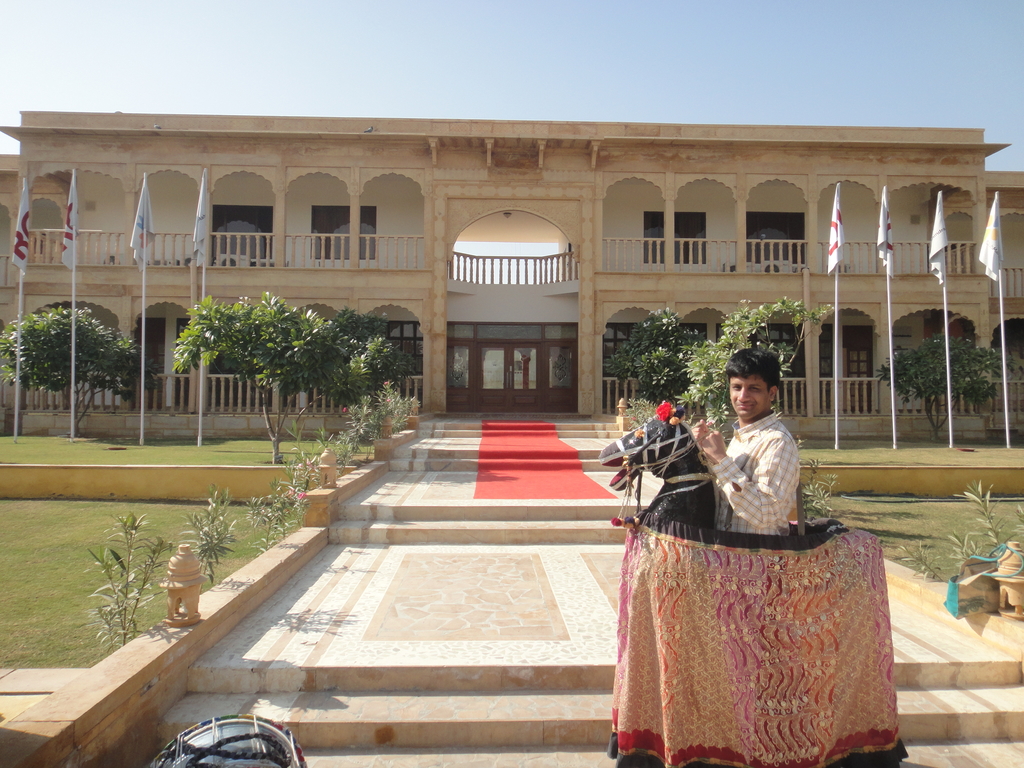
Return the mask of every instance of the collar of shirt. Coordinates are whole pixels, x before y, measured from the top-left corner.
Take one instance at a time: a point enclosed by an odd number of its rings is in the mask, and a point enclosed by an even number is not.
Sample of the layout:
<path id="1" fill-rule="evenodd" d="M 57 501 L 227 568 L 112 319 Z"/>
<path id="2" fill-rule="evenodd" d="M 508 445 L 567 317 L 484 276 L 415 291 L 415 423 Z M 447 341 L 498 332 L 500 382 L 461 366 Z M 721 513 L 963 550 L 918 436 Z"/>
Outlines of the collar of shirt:
<path id="1" fill-rule="evenodd" d="M 756 434 L 769 427 L 776 425 L 779 421 L 779 414 L 774 411 L 768 415 L 755 423 L 740 427 L 737 421 L 733 423 L 734 431 L 733 438 L 741 442 L 746 442 L 756 436 Z"/>

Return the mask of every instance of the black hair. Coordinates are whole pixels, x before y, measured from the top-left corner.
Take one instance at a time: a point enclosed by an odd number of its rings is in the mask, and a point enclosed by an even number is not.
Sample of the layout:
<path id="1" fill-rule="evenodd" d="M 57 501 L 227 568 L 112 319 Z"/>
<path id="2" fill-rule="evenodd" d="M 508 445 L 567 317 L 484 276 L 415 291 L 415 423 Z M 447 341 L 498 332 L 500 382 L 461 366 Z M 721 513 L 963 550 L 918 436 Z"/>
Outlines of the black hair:
<path id="1" fill-rule="evenodd" d="M 735 377 L 742 378 L 749 378 L 756 375 L 761 377 L 769 387 L 779 387 L 781 382 L 781 367 L 777 355 L 767 349 L 757 348 L 747 348 L 736 351 L 729 360 L 725 369 L 726 379 L 730 380 Z"/>

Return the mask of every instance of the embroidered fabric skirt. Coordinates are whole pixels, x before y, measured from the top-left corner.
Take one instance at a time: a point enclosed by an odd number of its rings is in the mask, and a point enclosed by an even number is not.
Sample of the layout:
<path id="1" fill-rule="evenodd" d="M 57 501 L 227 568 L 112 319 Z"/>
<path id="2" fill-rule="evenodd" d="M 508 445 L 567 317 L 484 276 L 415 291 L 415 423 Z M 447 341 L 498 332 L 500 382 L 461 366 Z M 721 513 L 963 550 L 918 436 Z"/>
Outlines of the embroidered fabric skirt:
<path id="1" fill-rule="evenodd" d="M 627 536 L 620 588 L 617 665 L 613 699 L 613 733 L 609 752 L 620 768 L 641 767 L 724 765 L 748 768 L 818 768 L 824 766 L 896 766 L 906 754 L 898 734 L 890 620 L 882 551 L 876 537 L 861 531 L 800 536 L 756 536 L 680 526 L 645 513 Z"/>

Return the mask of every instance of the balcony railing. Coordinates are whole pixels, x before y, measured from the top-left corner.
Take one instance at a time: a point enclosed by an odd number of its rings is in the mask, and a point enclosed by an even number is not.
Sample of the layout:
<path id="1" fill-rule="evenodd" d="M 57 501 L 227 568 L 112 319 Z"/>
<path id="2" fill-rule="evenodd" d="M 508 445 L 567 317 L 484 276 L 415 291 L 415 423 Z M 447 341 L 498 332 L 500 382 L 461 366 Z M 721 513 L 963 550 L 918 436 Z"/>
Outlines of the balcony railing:
<path id="1" fill-rule="evenodd" d="M 537 257 L 479 256 L 454 252 L 448 266 L 448 279 L 482 285 L 542 285 L 577 280 L 579 276 L 578 265 L 571 251 L 554 255 Z"/>
<path id="2" fill-rule="evenodd" d="M 838 382 L 840 394 L 839 404 L 841 416 L 866 416 L 881 414 L 880 382 L 877 378 L 859 377 L 857 378 L 840 378 Z M 822 416 L 834 416 L 833 379 L 820 379 L 819 384 L 819 411 Z"/>
<path id="3" fill-rule="evenodd" d="M 260 394 L 255 385 L 238 381 L 234 375 L 208 374 L 203 412 L 211 414 L 255 414 L 261 412 Z M 192 392 L 193 375 L 188 374 L 158 374 L 156 388 L 146 392 L 146 412 L 177 413 L 184 414 L 197 412 L 197 404 Z M 22 411 L 67 412 L 69 408 L 65 394 L 32 389 L 22 391 Z M 310 394 L 302 393 L 291 398 L 288 404 L 295 409 L 305 407 L 312 401 L 309 414 L 341 414 L 344 406 L 318 397 L 316 390 Z M 101 392 L 94 397 L 90 410 L 97 412 L 130 411 L 137 407 L 133 401 L 123 399 L 109 392 Z M 422 407 L 423 376 L 412 376 L 402 382 L 400 388 L 403 396 L 416 398 Z M 14 387 L 9 384 L 0 385 L 0 407 L 14 408 Z M 271 411 L 276 407 L 275 395 L 271 395 Z"/>
<path id="4" fill-rule="evenodd" d="M 1004 296 L 1007 298 L 1020 298 L 1024 297 L 1024 269 L 1020 268 L 1004 268 L 1003 273 Z M 998 297 L 998 283 L 994 281 L 990 281 L 990 295 L 993 297 Z"/>
<path id="5" fill-rule="evenodd" d="M 602 270 L 612 272 L 724 272 L 735 271 L 736 259 L 736 242 L 729 240 L 712 240 L 700 238 L 677 238 L 674 242 L 674 251 L 669 257 L 665 258 L 665 241 L 661 238 L 604 238 L 603 243 Z"/>
<path id="6" fill-rule="evenodd" d="M 877 246 L 875 242 L 849 241 L 844 244 L 842 268 L 844 274 L 850 273 L 861 274 L 885 274 L 881 260 L 877 257 Z M 894 246 L 894 274 L 928 274 L 930 270 L 928 261 L 930 246 L 929 242 L 896 242 Z M 974 243 L 959 241 L 948 243 L 946 254 L 947 273 L 951 275 L 966 274 L 976 274 L 981 270 L 976 266 Z M 823 273 L 827 272 L 828 256 L 828 242 L 819 242 L 818 270 Z"/>
<path id="7" fill-rule="evenodd" d="M 764 240 L 746 240 L 746 251 L 747 271 L 752 272 L 779 273 L 797 273 L 806 265 L 807 242 L 799 240 L 764 239 Z"/>
<path id="8" fill-rule="evenodd" d="M 354 269 L 364 268 L 408 270 L 425 268 L 425 242 L 423 236 L 367 235 L 358 236 L 358 247 L 353 244 L 353 235 L 339 234 L 285 235 L 285 264 L 290 267 L 305 268 Z"/>

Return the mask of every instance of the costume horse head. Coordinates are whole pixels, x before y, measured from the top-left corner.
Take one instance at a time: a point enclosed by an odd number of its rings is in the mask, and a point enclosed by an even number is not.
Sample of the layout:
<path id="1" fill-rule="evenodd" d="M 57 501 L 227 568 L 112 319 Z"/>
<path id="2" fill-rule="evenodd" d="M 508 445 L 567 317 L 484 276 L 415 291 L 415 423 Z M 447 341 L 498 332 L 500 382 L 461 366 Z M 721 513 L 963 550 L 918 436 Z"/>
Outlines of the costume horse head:
<path id="1" fill-rule="evenodd" d="M 645 470 L 663 480 L 663 486 L 647 508 L 648 512 L 656 513 L 665 519 L 696 527 L 713 528 L 715 521 L 715 495 L 711 477 L 701 459 L 700 451 L 688 426 L 679 419 L 682 414 L 682 407 L 665 415 L 673 418 L 654 418 L 635 431 L 626 434 L 602 450 L 599 460 L 606 466 L 623 466 L 609 485 L 618 491 L 629 489 Z"/>

